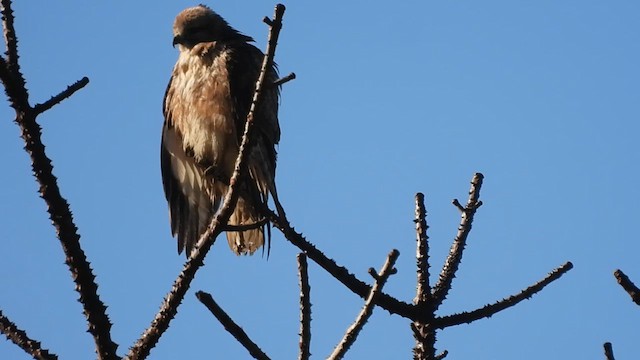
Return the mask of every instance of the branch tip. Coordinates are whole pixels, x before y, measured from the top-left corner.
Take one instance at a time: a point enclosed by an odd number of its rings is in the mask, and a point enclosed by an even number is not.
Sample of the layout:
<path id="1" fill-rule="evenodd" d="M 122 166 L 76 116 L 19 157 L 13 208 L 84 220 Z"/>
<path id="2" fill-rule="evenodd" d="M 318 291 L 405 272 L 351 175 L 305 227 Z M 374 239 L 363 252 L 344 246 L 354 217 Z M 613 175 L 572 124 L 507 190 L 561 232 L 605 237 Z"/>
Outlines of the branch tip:
<path id="1" fill-rule="evenodd" d="M 231 317 L 218 305 L 210 294 L 203 291 L 197 291 L 195 295 L 198 299 L 216 318 L 223 326 L 227 332 L 233 336 L 255 359 L 268 360 L 269 358 L 249 337 L 243 329 L 233 321 Z"/>
<path id="2" fill-rule="evenodd" d="M 296 79 L 296 74 L 293 72 L 292 72 L 287 75 L 273 82 L 272 86 L 281 86 L 286 83 L 292 80 Z"/>
<path id="3" fill-rule="evenodd" d="M 603 346 L 606 360 L 615 360 L 615 358 L 613 352 L 612 345 L 610 342 L 606 342 Z"/>
<path id="4" fill-rule="evenodd" d="M 34 110 L 36 114 L 40 114 L 50 109 L 54 106 L 73 95 L 76 92 L 86 86 L 89 82 L 89 78 L 83 76 L 83 78 L 70 85 L 64 90 L 58 94 L 52 97 L 44 103 L 35 105 Z"/>
<path id="5" fill-rule="evenodd" d="M 614 272 L 614 276 L 620 285 L 629 295 L 634 303 L 640 306 L 640 290 L 630 279 L 622 270 L 618 269 Z"/>

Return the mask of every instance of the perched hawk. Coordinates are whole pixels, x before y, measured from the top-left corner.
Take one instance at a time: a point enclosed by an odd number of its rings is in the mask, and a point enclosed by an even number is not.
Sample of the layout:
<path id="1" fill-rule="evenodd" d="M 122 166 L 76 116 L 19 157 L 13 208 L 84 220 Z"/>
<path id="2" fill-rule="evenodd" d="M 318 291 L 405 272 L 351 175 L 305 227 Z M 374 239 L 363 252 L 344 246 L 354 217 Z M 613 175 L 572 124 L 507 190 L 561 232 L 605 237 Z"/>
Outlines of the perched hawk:
<path id="1" fill-rule="evenodd" d="M 178 46 L 179 56 L 166 91 L 163 104 L 164 122 L 161 147 L 161 166 L 164 189 L 170 212 L 171 231 L 178 241 L 178 252 L 185 250 L 188 256 L 222 202 L 231 177 L 264 54 L 251 43 L 253 39 L 240 33 L 229 25 L 222 17 L 203 4 L 183 11 L 176 17 L 173 27 L 173 45 Z M 265 204 L 270 193 L 277 202 L 275 182 L 276 154 L 275 145 L 279 142 L 280 132 L 277 115 L 279 96 L 278 86 L 268 86 L 278 78 L 275 66 L 268 70 L 263 100 L 255 115 L 254 141 L 248 155 L 248 178 L 239 190 L 239 198 L 228 225 L 249 225 L 250 229 L 242 231 L 227 231 L 226 235 L 231 249 L 237 254 L 252 254 L 265 243 L 265 225 L 259 225 L 262 219 L 257 205 Z"/>

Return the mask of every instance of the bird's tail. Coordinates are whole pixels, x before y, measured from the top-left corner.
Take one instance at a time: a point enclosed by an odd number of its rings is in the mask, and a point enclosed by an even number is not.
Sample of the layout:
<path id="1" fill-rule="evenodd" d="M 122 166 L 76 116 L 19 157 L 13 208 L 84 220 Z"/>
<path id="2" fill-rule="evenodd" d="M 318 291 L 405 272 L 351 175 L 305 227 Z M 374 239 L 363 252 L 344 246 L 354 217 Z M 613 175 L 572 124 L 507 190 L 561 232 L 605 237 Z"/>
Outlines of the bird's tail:
<path id="1" fill-rule="evenodd" d="M 251 255 L 264 244 L 264 225 L 259 224 L 262 220 L 257 209 L 248 201 L 241 197 L 239 197 L 235 208 L 227 224 L 231 227 L 249 227 L 250 229 L 241 231 L 237 230 L 226 231 L 227 238 L 230 248 L 238 255 Z"/>

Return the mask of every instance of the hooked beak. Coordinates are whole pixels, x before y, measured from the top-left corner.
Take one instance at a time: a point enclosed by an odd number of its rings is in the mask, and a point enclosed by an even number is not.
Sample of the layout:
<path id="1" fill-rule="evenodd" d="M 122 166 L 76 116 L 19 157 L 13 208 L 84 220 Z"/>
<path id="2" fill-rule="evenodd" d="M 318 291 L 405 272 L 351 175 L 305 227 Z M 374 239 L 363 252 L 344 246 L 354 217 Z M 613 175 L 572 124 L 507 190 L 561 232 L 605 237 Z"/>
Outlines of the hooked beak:
<path id="1" fill-rule="evenodd" d="M 178 35 L 174 36 L 172 44 L 174 48 L 178 44 L 182 44 L 183 39 L 181 35 Z"/>

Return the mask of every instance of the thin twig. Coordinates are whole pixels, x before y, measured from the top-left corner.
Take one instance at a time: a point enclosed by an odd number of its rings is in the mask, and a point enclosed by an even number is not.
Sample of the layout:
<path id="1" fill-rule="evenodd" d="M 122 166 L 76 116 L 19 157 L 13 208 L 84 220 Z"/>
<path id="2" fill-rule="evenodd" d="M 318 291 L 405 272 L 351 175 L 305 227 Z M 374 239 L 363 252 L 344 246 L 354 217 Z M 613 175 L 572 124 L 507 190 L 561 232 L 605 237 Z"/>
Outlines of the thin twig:
<path id="1" fill-rule="evenodd" d="M 48 100 L 41 104 L 37 104 L 33 107 L 36 114 L 40 114 L 58 104 L 71 96 L 76 92 L 84 87 L 89 83 L 89 79 L 87 77 L 83 77 L 83 78 L 74 83 L 58 94 L 52 97 Z"/>
<path id="2" fill-rule="evenodd" d="M 603 346 L 606 360 L 615 360 L 615 358 L 613 352 L 612 345 L 610 342 L 606 342 Z"/>
<path id="3" fill-rule="evenodd" d="M 247 158 L 253 125 L 254 114 L 257 108 L 257 104 L 261 101 L 267 70 L 272 67 L 278 37 L 282 24 L 282 20 L 285 9 L 284 5 L 278 4 L 275 8 L 275 14 L 270 30 L 267 48 L 246 122 L 234 169 L 224 201 L 220 209 L 211 221 L 207 229 L 201 236 L 198 241 L 182 271 L 174 283 L 173 288 L 166 297 L 160 309 L 149 327 L 136 342 L 125 358 L 133 360 L 146 358 L 161 336 L 168 328 L 169 324 L 177 313 L 177 309 L 185 295 L 197 271 L 204 263 L 204 258 L 215 241 L 217 236 L 223 231 L 224 224 L 228 222 L 238 197 L 239 179 L 243 173 L 242 169 L 246 167 L 245 160 Z"/>
<path id="4" fill-rule="evenodd" d="M 297 255 L 300 292 L 300 329 L 299 352 L 298 360 L 308 360 L 310 356 L 311 326 L 311 313 L 310 288 L 308 274 L 308 265 L 306 256 L 303 252 Z"/>
<path id="5" fill-rule="evenodd" d="M 0 311 L 0 332 L 4 334 L 8 339 L 21 348 L 35 359 L 46 360 L 53 360 L 58 359 L 58 356 L 41 347 L 41 343 L 30 338 L 24 331 L 19 328 L 12 322 Z"/>
<path id="6" fill-rule="evenodd" d="M 1 70 L 0 74 L 9 100 L 16 113 L 15 121 L 21 129 L 21 136 L 25 143 L 25 149 L 31 158 L 33 173 L 40 186 L 39 192 L 47 205 L 47 210 L 54 226 L 66 257 L 66 261 L 76 286 L 76 290 L 80 295 L 79 300 L 88 323 L 88 329 L 94 338 L 98 359 L 119 359 L 116 353 L 117 345 L 112 341 L 110 333 L 111 324 L 106 313 L 106 307 L 98 295 L 98 289 L 93 272 L 80 245 L 80 238 L 67 201 L 61 195 L 50 159 L 47 156 L 41 138 L 41 129 L 36 120 L 38 113 L 29 104 L 24 78 L 19 69 L 18 59 L 17 38 L 13 24 L 14 18 L 11 8 L 11 0 L 1 0 L 5 42 L 7 47 L 7 59 L 0 64 L 7 68 Z"/>
<path id="7" fill-rule="evenodd" d="M 426 211 L 424 201 L 424 194 L 418 192 L 415 197 L 416 207 L 415 211 L 416 241 L 417 284 L 416 295 L 413 303 L 420 306 L 429 302 L 431 297 L 431 291 L 429 279 L 429 248 L 427 231 L 428 227 L 426 220 Z"/>
<path id="8" fill-rule="evenodd" d="M 287 240 L 297 247 L 312 260 L 344 285 L 355 294 L 366 300 L 371 290 L 371 286 L 365 283 L 349 272 L 347 268 L 339 265 L 333 259 L 329 258 L 301 235 L 292 228 L 286 216 L 279 216 L 269 209 L 263 209 L 263 211 L 276 228 L 280 230 Z M 375 300 L 375 305 L 379 306 L 390 312 L 412 320 L 416 320 L 420 317 L 420 313 L 412 304 L 401 301 L 385 293 L 381 292 Z"/>
<path id="9" fill-rule="evenodd" d="M 352 344 L 356 341 L 357 337 L 371 315 L 372 315 L 375 304 L 375 299 L 380 293 L 387 280 L 392 273 L 394 268 L 394 265 L 399 255 L 399 251 L 395 249 L 389 253 L 385 262 L 366 300 L 363 308 L 352 325 L 347 330 L 344 336 L 333 352 L 328 358 L 330 360 L 337 360 L 342 359 Z"/>
<path id="10" fill-rule="evenodd" d="M 296 74 L 292 72 L 287 75 L 279 79 L 278 79 L 272 83 L 272 86 L 280 86 L 296 78 Z"/>
<path id="11" fill-rule="evenodd" d="M 471 230 L 475 212 L 480 205 L 479 198 L 484 176 L 480 173 L 476 173 L 472 178 L 468 201 L 466 206 L 462 211 L 461 219 L 457 234 L 441 272 L 438 281 L 433 290 L 433 302 L 434 312 L 440 306 L 446 297 L 451 287 L 453 279 L 458 269 L 466 243 L 467 238 Z"/>
<path id="12" fill-rule="evenodd" d="M 618 269 L 613 273 L 618 282 L 622 287 L 630 296 L 633 302 L 640 306 L 640 290 L 629 278 L 623 271 Z"/>
<path id="13" fill-rule="evenodd" d="M 440 329 L 465 323 L 470 323 L 477 320 L 490 317 L 499 312 L 507 308 L 511 307 L 524 300 L 529 298 L 540 291 L 546 286 L 557 279 L 573 268 L 572 262 L 567 262 L 547 275 L 544 279 L 533 285 L 523 290 L 518 294 L 470 312 L 465 312 L 457 314 L 441 317 L 435 319 L 435 327 Z"/>
<path id="14" fill-rule="evenodd" d="M 258 345 L 253 342 L 242 328 L 234 322 L 232 318 L 217 304 L 210 294 L 202 291 L 199 291 L 195 293 L 199 301 L 203 303 L 218 320 L 222 324 L 226 331 L 232 335 L 240 344 L 244 346 L 255 359 L 268 360 L 269 358 L 260 348 Z"/>

